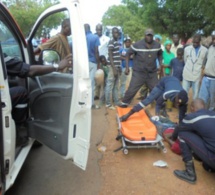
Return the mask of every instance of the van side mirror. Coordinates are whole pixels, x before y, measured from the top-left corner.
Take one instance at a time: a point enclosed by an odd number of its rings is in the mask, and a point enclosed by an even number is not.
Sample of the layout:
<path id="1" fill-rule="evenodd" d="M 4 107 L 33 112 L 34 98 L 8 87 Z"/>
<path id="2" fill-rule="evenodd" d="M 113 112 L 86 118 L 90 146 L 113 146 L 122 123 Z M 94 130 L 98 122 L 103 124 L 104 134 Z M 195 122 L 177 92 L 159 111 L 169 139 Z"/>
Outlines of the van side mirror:
<path id="1" fill-rule="evenodd" d="M 60 56 L 57 51 L 50 49 L 45 49 L 47 50 L 43 50 L 40 55 L 39 58 L 39 63 L 44 65 L 48 65 L 59 64 L 60 60 Z"/>

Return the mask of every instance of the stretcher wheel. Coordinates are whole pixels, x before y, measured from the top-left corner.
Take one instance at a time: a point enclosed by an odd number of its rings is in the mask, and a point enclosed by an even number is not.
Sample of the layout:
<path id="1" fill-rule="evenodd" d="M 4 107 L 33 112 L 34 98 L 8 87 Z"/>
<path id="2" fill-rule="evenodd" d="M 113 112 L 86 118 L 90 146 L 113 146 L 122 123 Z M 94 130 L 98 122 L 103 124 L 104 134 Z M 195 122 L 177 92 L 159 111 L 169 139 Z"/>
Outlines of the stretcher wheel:
<path id="1" fill-rule="evenodd" d="M 162 149 L 163 153 L 167 153 L 167 149 L 165 148 Z"/>
<path id="2" fill-rule="evenodd" d="M 126 156 L 128 153 L 128 149 L 123 149 L 123 152 Z"/>

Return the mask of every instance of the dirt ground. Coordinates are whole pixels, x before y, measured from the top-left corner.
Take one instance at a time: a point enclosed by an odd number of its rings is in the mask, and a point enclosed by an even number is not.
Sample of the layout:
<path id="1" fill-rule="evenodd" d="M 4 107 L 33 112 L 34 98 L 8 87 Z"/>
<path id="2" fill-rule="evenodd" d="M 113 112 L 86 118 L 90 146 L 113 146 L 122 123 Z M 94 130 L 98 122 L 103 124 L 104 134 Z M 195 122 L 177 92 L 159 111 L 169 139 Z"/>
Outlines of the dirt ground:
<path id="1" fill-rule="evenodd" d="M 100 151 L 103 155 L 102 159 L 99 161 L 102 177 L 102 182 L 103 184 L 101 188 L 100 195 L 126 195 L 165 194 L 186 195 L 190 194 L 201 195 L 211 195 L 215 194 L 215 174 L 209 173 L 204 170 L 200 162 L 194 160 L 196 170 L 197 178 L 196 184 L 190 184 L 177 178 L 172 174 L 175 169 L 183 170 L 184 166 L 181 156 L 173 153 L 165 141 L 164 143 L 167 149 L 167 153 L 164 153 L 156 149 L 130 149 L 128 154 L 126 156 L 122 151 L 114 152 L 113 151 L 121 146 L 121 141 L 116 140 L 118 126 L 116 119 L 116 110 L 106 110 L 106 114 L 108 123 L 109 124 L 102 141 L 97 148 L 105 147 L 106 151 Z M 167 161 L 168 167 L 162 168 L 153 166 L 153 163 L 159 160 Z M 177 121 L 177 112 L 174 108 L 173 111 L 168 113 L 172 121 Z M 148 108 L 153 115 L 154 113 L 154 107 L 148 106 Z M 137 102 L 136 99 L 133 104 Z"/>

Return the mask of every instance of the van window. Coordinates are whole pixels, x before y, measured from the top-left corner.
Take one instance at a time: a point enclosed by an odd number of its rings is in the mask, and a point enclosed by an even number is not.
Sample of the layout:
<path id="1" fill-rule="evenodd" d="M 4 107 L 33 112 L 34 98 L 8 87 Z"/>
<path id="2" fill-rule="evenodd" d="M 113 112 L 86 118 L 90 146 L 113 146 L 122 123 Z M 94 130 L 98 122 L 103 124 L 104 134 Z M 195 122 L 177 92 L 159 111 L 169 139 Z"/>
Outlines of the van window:
<path id="1" fill-rule="evenodd" d="M 2 50 L 2 52 L 9 56 L 14 57 L 18 57 L 21 61 L 22 59 L 21 50 L 19 45 L 18 42 L 15 37 L 10 30 L 6 25 L 0 18 L 0 38 Z"/>

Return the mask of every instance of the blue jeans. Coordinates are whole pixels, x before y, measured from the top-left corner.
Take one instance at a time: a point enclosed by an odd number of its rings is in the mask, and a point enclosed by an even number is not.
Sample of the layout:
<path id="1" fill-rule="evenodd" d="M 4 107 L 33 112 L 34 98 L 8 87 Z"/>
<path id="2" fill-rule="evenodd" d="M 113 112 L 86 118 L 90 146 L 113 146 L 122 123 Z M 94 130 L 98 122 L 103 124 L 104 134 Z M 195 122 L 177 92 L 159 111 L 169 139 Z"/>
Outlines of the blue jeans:
<path id="1" fill-rule="evenodd" d="M 91 81 L 92 93 L 92 105 L 94 105 L 94 97 L 95 83 L 95 77 L 94 79 L 97 68 L 97 64 L 92 62 L 89 62 L 89 66 L 90 76 Z"/>
<path id="2" fill-rule="evenodd" d="M 121 73 L 118 69 L 117 72 L 117 77 L 114 77 L 113 70 L 111 66 L 109 66 L 109 70 L 107 78 L 107 81 L 105 89 L 105 95 L 106 105 L 111 105 L 112 100 L 113 100 L 115 105 L 118 105 L 119 103 L 118 93 L 119 78 Z"/>
<path id="3" fill-rule="evenodd" d="M 213 110 L 215 107 L 215 80 L 209 79 L 207 78 L 209 77 L 204 76 L 202 80 L 202 81 L 199 93 L 199 98 L 203 99 L 206 104 L 208 104 L 208 108 L 209 110 Z"/>
<path id="4" fill-rule="evenodd" d="M 184 89 L 187 93 L 188 95 L 189 91 L 189 90 L 192 86 L 192 90 L 193 94 L 192 99 L 196 99 L 198 96 L 200 84 L 200 79 L 195 81 L 188 81 L 184 79 L 183 78 L 182 85 Z"/>
<path id="5" fill-rule="evenodd" d="M 120 79 L 119 84 L 120 82 L 119 93 L 120 93 L 119 96 L 121 98 L 123 98 L 125 94 L 126 86 L 126 84 L 128 76 L 126 75 L 125 75 L 124 71 L 125 73 L 125 68 L 122 68 L 122 73 L 119 79 Z"/>

